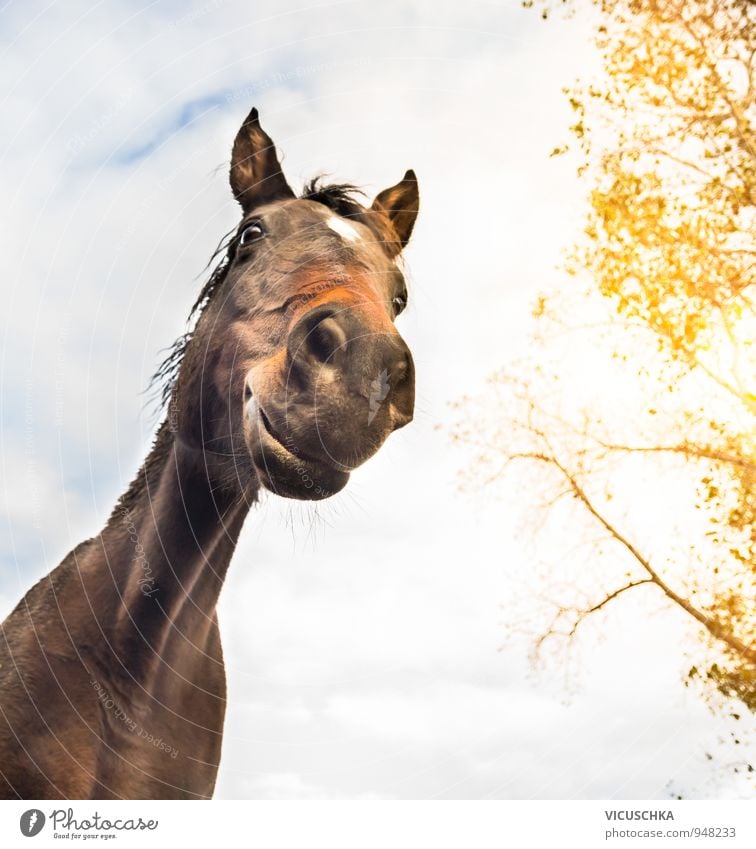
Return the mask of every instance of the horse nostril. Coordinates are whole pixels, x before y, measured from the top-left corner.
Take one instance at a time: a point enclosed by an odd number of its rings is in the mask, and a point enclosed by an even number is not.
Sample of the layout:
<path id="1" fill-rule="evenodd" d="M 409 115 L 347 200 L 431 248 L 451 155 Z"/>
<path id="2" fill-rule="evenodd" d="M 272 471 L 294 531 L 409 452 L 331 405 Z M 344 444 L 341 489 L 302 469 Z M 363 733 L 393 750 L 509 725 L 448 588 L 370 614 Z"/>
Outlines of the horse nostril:
<path id="1" fill-rule="evenodd" d="M 346 333 L 334 317 L 327 317 L 313 326 L 308 333 L 302 344 L 303 351 L 310 359 L 320 363 L 328 363 L 333 357 L 335 353 L 346 345 L 347 341 Z"/>
<path id="2" fill-rule="evenodd" d="M 395 349 L 387 368 L 391 387 L 390 399 L 392 424 L 395 430 L 412 421 L 414 406 L 414 367 L 411 354 L 405 343 L 400 339 L 400 347 Z"/>
<path id="3" fill-rule="evenodd" d="M 392 343 L 391 353 L 388 358 L 387 367 L 392 387 L 396 390 L 409 381 L 412 377 L 414 372 L 411 355 L 408 348 L 402 339 L 400 338 L 397 346 L 396 341 Z"/>
<path id="4" fill-rule="evenodd" d="M 409 375 L 410 367 L 408 358 L 406 356 L 396 361 L 392 366 L 390 372 L 392 385 L 396 388 L 398 387 L 406 381 Z"/>
<path id="5" fill-rule="evenodd" d="M 244 393 L 244 404 L 246 405 L 251 399 L 253 395 L 251 387 L 249 383 L 245 380 Z"/>

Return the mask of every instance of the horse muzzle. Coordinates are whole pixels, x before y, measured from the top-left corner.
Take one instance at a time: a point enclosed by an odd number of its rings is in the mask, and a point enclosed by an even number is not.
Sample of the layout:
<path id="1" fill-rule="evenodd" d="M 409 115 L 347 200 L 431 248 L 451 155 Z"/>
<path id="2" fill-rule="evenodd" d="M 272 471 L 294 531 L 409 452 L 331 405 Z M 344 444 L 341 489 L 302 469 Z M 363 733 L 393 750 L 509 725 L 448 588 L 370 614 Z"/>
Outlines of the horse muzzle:
<path id="1" fill-rule="evenodd" d="M 352 310 L 328 304 L 308 312 L 298 320 L 289 335 L 283 367 L 264 362 L 246 374 L 245 403 L 245 435 L 250 453 L 264 486 L 286 497 L 310 499 L 325 498 L 343 488 L 351 471 L 377 452 L 390 433 L 412 421 L 414 406 L 414 365 L 407 345 L 395 329 L 370 330 Z"/>

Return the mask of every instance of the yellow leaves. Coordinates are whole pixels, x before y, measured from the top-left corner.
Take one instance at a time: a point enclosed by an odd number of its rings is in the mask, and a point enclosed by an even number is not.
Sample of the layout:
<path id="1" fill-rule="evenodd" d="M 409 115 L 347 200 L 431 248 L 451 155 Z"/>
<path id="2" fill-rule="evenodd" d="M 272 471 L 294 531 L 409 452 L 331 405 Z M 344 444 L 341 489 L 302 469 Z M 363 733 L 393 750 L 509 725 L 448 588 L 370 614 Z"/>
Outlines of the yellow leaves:
<path id="1" fill-rule="evenodd" d="M 531 311 L 532 316 L 535 318 L 542 318 L 546 313 L 547 305 L 548 301 L 545 295 L 540 294 L 537 298 L 535 303 Z"/>
<path id="2" fill-rule="evenodd" d="M 718 176 L 707 182 L 688 180 L 674 164 L 652 169 L 652 159 L 632 159 L 621 153 L 604 157 L 596 177 L 600 185 L 591 192 L 589 221 L 585 231 L 588 243 L 571 256 L 572 269 L 581 266 L 591 273 L 601 293 L 615 300 L 618 311 L 643 320 L 668 343 L 670 351 L 693 361 L 698 349 L 710 346 L 712 333 L 718 333 L 723 310 L 734 316 L 740 308 L 742 292 L 756 281 L 751 256 L 734 249 L 744 235 L 740 218 L 733 215 L 727 188 Z"/>
<path id="3" fill-rule="evenodd" d="M 719 648 L 690 672 L 756 710 L 756 674 L 751 647 L 756 643 L 756 304 L 756 112 L 753 59 L 756 54 L 756 4 L 739 0 L 688 0 L 670 3 L 653 0 L 596 0 L 605 16 L 597 34 L 605 71 L 604 78 L 566 90 L 572 112 L 574 146 L 582 155 L 579 173 L 588 177 L 588 213 L 583 235 L 568 257 L 567 270 L 590 282 L 591 291 L 611 305 L 609 325 L 613 341 L 606 358 L 622 366 L 632 385 L 623 397 L 639 392 L 638 414 L 606 428 L 599 421 L 600 406 L 591 408 L 584 421 L 568 427 L 559 415 L 537 417 L 538 403 L 528 405 L 525 423 L 541 452 L 556 447 L 565 464 L 602 488 L 613 511 L 629 502 L 628 523 L 643 509 L 636 497 L 603 478 L 612 460 L 625 450 L 655 466 L 659 479 L 679 488 L 659 512 L 674 514 L 675 501 L 686 501 L 694 515 L 682 549 L 669 550 L 672 534 L 661 535 L 659 563 L 711 622 L 707 635 Z M 554 321 L 541 297 L 532 308 L 541 329 Z M 666 450 L 686 463 L 670 481 L 662 452 Z M 608 395 L 597 370 L 591 370 L 590 386 Z M 566 372 L 565 389 L 579 392 L 582 381 Z M 664 450 L 660 433 L 677 434 L 680 439 Z M 565 286 L 565 300 L 580 298 L 574 286 Z M 638 427 L 629 447 L 623 429 Z"/>

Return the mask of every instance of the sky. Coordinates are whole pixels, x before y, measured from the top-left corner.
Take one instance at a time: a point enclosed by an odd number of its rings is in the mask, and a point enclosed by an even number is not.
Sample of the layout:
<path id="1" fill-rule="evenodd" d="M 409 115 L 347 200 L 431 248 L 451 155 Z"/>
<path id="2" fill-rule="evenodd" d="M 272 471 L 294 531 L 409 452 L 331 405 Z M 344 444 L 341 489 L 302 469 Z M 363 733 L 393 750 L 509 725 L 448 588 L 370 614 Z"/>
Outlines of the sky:
<path id="1" fill-rule="evenodd" d="M 8 3 L 0 11 L 3 119 L 0 166 L 5 191 L 0 232 L 2 303 L 0 490 L 6 519 L 0 526 L 0 616 L 77 542 L 97 532 L 144 457 L 156 424 L 144 391 L 163 350 L 182 330 L 217 241 L 239 218 L 226 181 L 230 146 L 239 124 L 253 105 L 284 156 L 284 169 L 295 188 L 317 172 L 360 185 L 371 195 L 397 182 L 408 167 L 417 171 L 423 206 L 406 257 L 411 305 L 398 322 L 417 364 L 416 418 L 352 476 L 346 491 L 316 506 L 266 496 L 247 520 L 222 596 L 219 610 L 229 681 L 229 700 L 218 798 L 660 798 L 678 792 L 695 796 L 738 796 L 743 786 L 706 759 L 727 729 L 680 680 L 680 642 L 690 634 L 683 617 L 643 598 L 624 602 L 577 646 L 566 681 L 561 668 L 530 669 L 528 637 L 504 640 L 507 627 L 526 594 L 534 556 L 522 532 L 521 497 L 527 478 L 497 492 L 458 484 L 471 458 L 449 439 L 450 401 L 484 390 L 486 375 L 528 354 L 531 303 L 542 288 L 559 284 L 561 254 L 579 230 L 586 190 L 569 158 L 548 158 L 553 147 L 565 141 L 572 114 L 560 89 L 597 68 L 587 13 L 546 23 L 516 2 L 296 2 Z"/>

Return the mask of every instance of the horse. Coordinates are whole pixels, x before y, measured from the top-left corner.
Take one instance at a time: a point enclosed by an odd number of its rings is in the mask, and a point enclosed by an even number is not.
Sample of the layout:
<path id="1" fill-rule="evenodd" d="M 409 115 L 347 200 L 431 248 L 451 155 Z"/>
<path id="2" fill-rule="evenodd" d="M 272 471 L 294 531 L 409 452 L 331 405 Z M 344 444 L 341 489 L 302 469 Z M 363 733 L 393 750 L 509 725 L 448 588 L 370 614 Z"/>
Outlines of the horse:
<path id="1" fill-rule="evenodd" d="M 203 799 L 212 797 L 219 767 L 227 691 L 216 604 L 245 519 L 263 489 L 289 499 L 320 500 L 343 490 L 352 471 L 376 453 L 390 434 L 413 420 L 415 374 L 412 356 L 394 323 L 407 304 L 407 288 L 399 260 L 413 230 L 419 207 L 418 179 L 410 169 L 397 184 L 380 192 L 368 208 L 355 186 L 311 180 L 297 196 L 282 172 L 278 151 L 252 109 L 233 142 L 229 176 L 231 189 L 241 208 L 241 220 L 216 251 L 217 263 L 191 309 L 189 331 L 175 343 L 156 374 L 165 413 L 146 459 L 99 534 L 77 545 L 57 567 L 30 589 L 0 627 L 0 797 L 30 799 Z"/>

